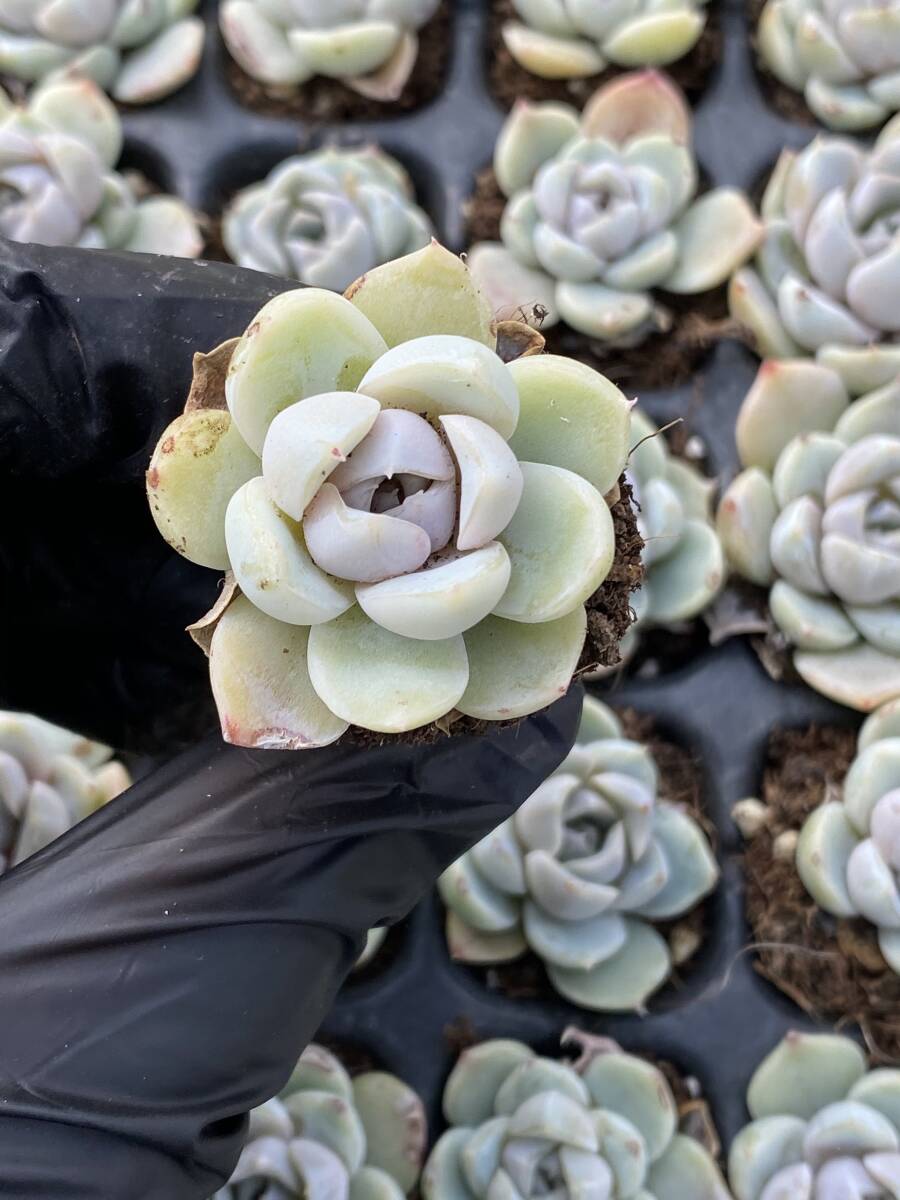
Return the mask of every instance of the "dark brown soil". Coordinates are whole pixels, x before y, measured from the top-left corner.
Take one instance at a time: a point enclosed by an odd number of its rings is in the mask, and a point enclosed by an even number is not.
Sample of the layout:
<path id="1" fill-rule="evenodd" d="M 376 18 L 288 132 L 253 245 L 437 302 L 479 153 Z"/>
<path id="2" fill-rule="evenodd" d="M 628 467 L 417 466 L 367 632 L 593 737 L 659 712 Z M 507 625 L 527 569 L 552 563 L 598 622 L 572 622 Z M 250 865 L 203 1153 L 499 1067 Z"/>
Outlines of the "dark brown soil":
<path id="1" fill-rule="evenodd" d="M 686 749 L 659 736 L 653 716 L 628 708 L 617 711 L 626 737 L 643 742 L 649 747 L 660 769 L 660 798 L 685 807 L 707 833 L 715 851 L 716 841 L 715 830 L 704 808 L 702 777 L 698 760 Z M 511 999 L 526 998 L 557 1001 L 558 996 L 539 957 L 529 951 L 520 959 L 492 966 L 470 968 L 485 979 L 488 986 Z M 680 986 L 680 971 L 703 944 L 709 927 L 708 901 L 703 901 L 687 914 L 669 922 L 655 922 L 655 927 L 671 944 L 688 939 L 696 943 L 695 950 L 674 969 L 663 991 Z"/>
<path id="2" fill-rule="evenodd" d="M 518 98 L 566 101 L 580 107 L 601 84 L 624 72 L 623 68 L 611 67 L 599 74 L 582 79 L 566 80 L 544 79 L 527 71 L 516 63 L 504 44 L 500 31 L 505 21 L 517 19 L 511 0 L 493 0 L 487 51 L 489 86 L 496 99 L 508 110 Z M 664 69 L 694 102 L 698 99 L 706 85 L 712 70 L 721 57 L 722 37 L 717 6 L 711 3 L 706 27 L 695 47 L 680 60 Z"/>
<path id="3" fill-rule="evenodd" d="M 807 1013 L 839 1024 L 858 1023 L 875 1060 L 894 1060 L 900 1057 L 900 978 L 884 963 L 873 926 L 864 920 L 836 919 L 819 908 L 804 889 L 791 858 L 780 860 L 773 856 L 773 840 L 784 831 L 799 830 L 808 814 L 840 786 L 856 751 L 856 733 L 851 729 L 812 726 L 807 729 L 776 731 L 770 739 L 761 797 L 773 814 L 768 826 L 748 843 L 745 858 L 748 916 L 754 935 L 757 970 L 784 992 Z"/>
<path id="4" fill-rule="evenodd" d="M 613 666 L 619 661 L 619 642 L 635 618 L 629 597 L 640 585 L 642 574 L 640 556 L 643 544 L 638 532 L 630 487 L 622 477 L 619 484 L 620 498 L 611 508 L 616 538 L 616 555 L 609 575 L 603 585 L 587 600 L 588 632 L 577 675 L 602 665 Z M 492 723 L 452 712 L 440 721 L 404 734 L 387 735 L 351 726 L 337 744 L 360 746 L 374 746 L 401 741 L 416 745 L 433 744 L 450 735 L 482 736 L 493 729 L 516 725 L 520 719 Z"/>
<path id="5" fill-rule="evenodd" d="M 452 41 L 452 0 L 444 0 L 438 13 L 419 33 L 419 51 L 415 67 L 400 97 L 388 102 L 369 99 L 358 94 L 337 80 L 318 77 L 295 89 L 270 88 L 253 79 L 229 56 L 226 71 L 229 84 L 243 105 L 262 114 L 294 117 L 314 124 L 339 123 L 346 121 L 377 120 L 398 112 L 406 112 L 425 105 L 439 94 L 444 84 Z"/>
<path id="6" fill-rule="evenodd" d="M 757 23 L 767 0 L 746 0 L 751 46 L 754 52 L 754 63 L 758 80 L 767 103 L 781 116 L 788 120 L 807 125 L 816 125 L 816 119 L 806 104 L 803 94 L 782 84 L 769 70 L 758 52 L 756 33 Z"/>
<path id="7" fill-rule="evenodd" d="M 723 337 L 734 334 L 735 325 L 728 315 L 725 285 L 699 296 L 678 296 L 660 291 L 655 293 L 659 303 L 671 314 L 671 329 L 651 335 L 638 346 L 626 348 L 612 347 L 591 339 L 562 323 L 544 332 L 547 352 L 575 358 L 598 370 L 626 391 L 678 386 L 691 378 L 713 345 Z M 477 176 L 475 192 L 467 203 L 468 243 L 499 240 L 500 217 L 507 200 L 497 184 L 492 167 L 487 167 Z"/>

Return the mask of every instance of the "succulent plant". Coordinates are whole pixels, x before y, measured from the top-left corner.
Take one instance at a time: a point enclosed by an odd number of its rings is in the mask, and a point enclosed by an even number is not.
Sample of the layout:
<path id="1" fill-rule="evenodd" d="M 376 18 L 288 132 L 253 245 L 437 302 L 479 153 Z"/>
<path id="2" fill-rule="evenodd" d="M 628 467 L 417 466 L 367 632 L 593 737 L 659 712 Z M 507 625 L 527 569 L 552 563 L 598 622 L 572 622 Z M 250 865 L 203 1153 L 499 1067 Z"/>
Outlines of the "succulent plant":
<path id="1" fill-rule="evenodd" d="M 615 534 L 607 500 L 626 462 L 630 407 L 618 389 L 584 365 L 551 355 L 523 357 L 507 365 L 495 352 L 496 331 L 485 303 L 460 259 L 436 244 L 367 273 L 344 297 L 314 289 L 287 292 L 265 306 L 240 340 L 213 352 L 227 379 L 203 409 L 193 404 L 162 435 L 148 471 L 148 495 L 158 527 L 173 547 L 196 563 L 233 572 L 233 584 L 197 632 L 209 646 L 211 679 L 226 739 L 242 745 L 294 748 L 328 744 L 353 725 L 388 734 L 409 731 L 456 711 L 478 719 L 503 720 L 536 711 L 567 691 L 586 637 L 585 602 L 607 576 L 614 558 Z"/>
<path id="2" fill-rule="evenodd" d="M 763 1061 L 751 1079 L 746 1100 L 752 1120 L 735 1138 L 729 1156 L 729 1178 L 736 1200 L 894 1200 L 900 1189 L 900 1071 L 888 1068 L 868 1069 L 862 1049 L 847 1036 L 790 1032 Z"/>
<path id="3" fill-rule="evenodd" d="M 50 82 L 33 93 L 26 107 L 14 106 L 0 90 L 0 235 L 18 241 L 160 253 L 193 258 L 201 252 L 203 241 L 191 211 L 175 197 L 160 195 L 140 200 L 131 181 L 112 169 L 121 152 L 122 132 L 117 112 L 106 96 L 88 78 Z"/>
<path id="4" fill-rule="evenodd" d="M 802 93 L 810 110 L 823 124 L 835 129 L 852 131 L 876 127 L 900 107 L 900 21 L 895 4 L 867 0 L 768 0 L 761 14 L 758 27 L 758 47 L 765 64 L 784 85 Z"/>
<path id="5" fill-rule="evenodd" d="M 352 150 L 329 148 L 289 158 L 277 166 L 264 181 L 240 191 L 225 213 L 221 230 L 225 247 L 232 259 L 241 266 L 296 278 L 308 285 L 342 292 L 357 278 L 377 266 L 428 245 L 432 231 L 428 218 L 415 203 L 412 183 L 402 166 L 375 146 Z"/>
<path id="6" fill-rule="evenodd" d="M 11 712 L 0 712 L 0 871 L 16 865 L 48 844 L 92 812 L 130 786 L 129 774 L 121 763 L 112 759 L 111 749 L 31 715 Z"/>
<path id="7" fill-rule="evenodd" d="M 89 77 L 120 101 L 133 104 L 148 103 L 169 95 L 188 81 L 197 70 L 204 47 L 203 21 L 192 15 L 199 0 L 0 0 L 0 73 L 31 83 L 66 74 Z"/>
<path id="8" fill-rule="evenodd" d="M 796 866 L 804 885 L 821 908 L 838 917 L 863 917 L 877 926 L 879 946 L 886 961 L 893 971 L 900 975 L 900 722 L 900 703 L 894 701 L 870 716 L 861 730 L 857 755 L 844 781 L 842 799 L 828 799 L 810 814 L 803 826 L 796 849 Z"/>
<path id="9" fill-rule="evenodd" d="M 732 314 L 750 329 L 761 355 L 781 359 L 808 354 L 839 373 L 851 394 L 858 395 L 891 381 L 900 369 L 900 321 L 896 301 L 900 286 L 900 244 L 896 232 L 900 223 L 900 120 L 891 120 L 870 150 L 850 140 L 821 134 L 800 152 L 784 150 L 766 188 L 761 208 L 766 231 L 753 267 L 741 268 L 730 282 L 729 297 Z"/>
<path id="10" fill-rule="evenodd" d="M 496 309 L 536 306 L 539 323 L 549 328 L 561 319 L 580 333 L 604 342 L 633 345 L 667 322 L 651 291 L 657 287 L 678 294 L 702 293 L 723 283 L 755 250 L 763 230 L 740 191 L 719 187 L 697 198 L 697 166 L 690 146 L 691 118 L 682 94 L 664 75 L 647 71 L 627 74 L 598 89 L 581 115 L 565 104 L 518 102 L 506 122 L 495 149 L 494 169 L 498 185 L 508 199 L 500 225 L 501 243 L 478 243 L 470 252 L 470 267 Z"/>
<path id="11" fill-rule="evenodd" d="M 229 1183 L 212 1200 L 363 1200 L 401 1200 L 418 1179 L 426 1141 L 426 1119 L 420 1098 L 396 1076 L 376 1070 L 351 1077 L 337 1058 L 323 1047 L 312 1043 L 304 1052 L 282 1093 L 250 1112 L 248 1139 Z"/>
<path id="12" fill-rule="evenodd" d="M 801 359 L 764 362 L 743 404 L 737 422 L 738 452 L 745 468 L 727 489 L 718 510 L 718 528 L 727 556 L 736 572 L 756 584 L 769 587 L 769 611 L 794 653 L 794 666 L 806 682 L 818 691 L 852 708 L 868 712 L 900 693 L 900 388 L 893 382 L 850 404 L 841 376 L 827 366 Z"/>
<path id="13" fill-rule="evenodd" d="M 511 0 L 519 20 L 505 23 L 502 30 L 504 43 L 515 60 L 528 71 L 546 78 L 578 78 L 600 73 L 611 63 L 623 67 L 661 66 L 674 62 L 693 48 L 705 27 L 705 0 L 627 0 L 623 3 L 598 4 L 592 0 Z"/>
<path id="14" fill-rule="evenodd" d="M 224 40 L 233 57 L 248 74 L 264 84 L 277 87 L 297 87 L 317 75 L 337 79 L 361 95 L 378 100 L 395 100 L 402 92 L 419 54 L 416 32 L 435 15 L 440 0 L 223 0 L 220 10 L 220 25 Z"/>
<path id="15" fill-rule="evenodd" d="M 642 631 L 657 625 L 669 626 L 693 619 L 713 600 L 723 583 L 726 572 L 724 553 L 712 520 L 712 497 L 716 485 L 688 462 L 670 455 L 665 440 L 643 413 L 633 409 L 631 431 L 633 446 L 626 473 L 638 510 L 638 529 L 644 541 L 642 556 L 645 577 L 641 589 L 631 597 L 636 619 L 620 646 L 623 659 L 632 654 Z"/>
<path id="16" fill-rule="evenodd" d="M 450 1127 L 434 1146 L 421 1179 L 424 1200 L 486 1200 L 495 1198 L 581 1200 L 730 1200 L 729 1192 L 711 1156 L 697 1140 L 679 1133 L 677 1105 L 664 1074 L 649 1062 L 626 1053 L 611 1040 L 591 1038 L 594 1048 L 573 1065 L 539 1056 L 521 1042 L 503 1039 L 484 1042 L 464 1051 L 450 1075 L 443 1096 L 444 1115 Z"/>
<path id="17" fill-rule="evenodd" d="M 359 970 L 368 965 L 375 958 L 384 942 L 388 931 L 386 927 L 378 927 L 368 930 L 365 944 L 361 953 L 356 961 L 354 969 Z"/>
<path id="18" fill-rule="evenodd" d="M 463 961 L 488 962 L 514 958 L 530 947 L 544 962 L 556 990 L 582 1007 L 599 1010 L 639 1009 L 669 976 L 672 964 L 668 944 L 651 922 L 683 915 L 715 887 L 719 872 L 708 842 L 695 820 L 678 806 L 658 799 L 658 770 L 648 747 L 625 738 L 617 718 L 607 706 L 588 697 L 576 746 L 560 767 L 512 817 L 453 864 L 440 879 L 438 887 L 448 909 L 448 938 L 453 956 Z"/>

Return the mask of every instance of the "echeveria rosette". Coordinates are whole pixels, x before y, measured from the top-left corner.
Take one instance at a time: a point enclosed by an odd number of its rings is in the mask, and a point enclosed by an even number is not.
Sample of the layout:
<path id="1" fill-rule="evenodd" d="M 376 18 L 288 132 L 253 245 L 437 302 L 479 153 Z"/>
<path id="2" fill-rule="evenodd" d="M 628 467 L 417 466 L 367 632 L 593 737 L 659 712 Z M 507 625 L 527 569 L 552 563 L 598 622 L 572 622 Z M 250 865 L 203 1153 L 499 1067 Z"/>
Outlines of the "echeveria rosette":
<path id="1" fill-rule="evenodd" d="M 803 359 L 764 362 L 736 421 L 738 451 L 744 469 L 725 491 L 718 511 L 717 526 L 730 564 L 737 573 L 757 585 L 769 587 L 769 610 L 793 652 L 794 667 L 811 687 L 844 705 L 868 712 L 900 693 L 900 390 L 895 382 L 851 403 L 838 373 L 822 365 Z"/>
<path id="2" fill-rule="evenodd" d="M 399 98 L 416 62 L 418 51 L 417 33 L 437 12 L 440 0 L 222 0 L 219 17 L 222 34 L 231 55 L 251 77 L 270 87 L 297 87 L 318 75 L 339 80 L 361 95 L 381 101 Z"/>
<path id="3" fill-rule="evenodd" d="M 505 23 L 502 29 L 504 43 L 515 60 L 525 69 L 541 77 L 559 79 L 581 78 L 599 73 L 611 64 L 622 67 L 645 67 L 664 66 L 681 58 L 693 48 L 705 28 L 705 0 L 619 0 L 599 4 L 596 0 L 513 0 L 513 7 L 519 20 Z"/>
<path id="4" fill-rule="evenodd" d="M 646 416 L 637 409 L 632 411 L 632 438 L 635 448 L 631 451 L 626 472 L 638 510 L 637 525 L 644 542 L 642 554 L 644 577 L 640 590 L 631 597 L 636 620 L 621 644 L 622 657 L 626 659 L 635 647 L 642 631 L 654 626 L 671 626 L 693 619 L 709 605 L 722 586 L 726 572 L 725 556 L 713 522 L 712 501 L 716 485 L 688 462 L 670 455 L 665 440 Z"/>
<path id="5" fill-rule="evenodd" d="M 303 1053 L 291 1077 L 279 1096 L 251 1111 L 247 1140 L 229 1184 L 217 1193 L 213 1200 L 372 1200 L 401 1200 L 414 1187 L 419 1175 L 427 1137 L 425 1112 L 419 1096 L 396 1076 L 377 1070 L 351 1077 L 337 1058 L 323 1047 L 312 1043 Z"/>
<path id="6" fill-rule="evenodd" d="M 766 231 L 753 266 L 738 270 L 729 286 L 729 299 L 732 315 L 751 331 L 760 354 L 772 358 L 813 357 L 839 374 L 851 395 L 860 395 L 892 381 L 900 369 L 900 306 L 900 120 L 891 120 L 870 149 L 849 139 L 820 135 L 800 152 L 784 150 L 766 189 L 761 208 Z"/>
<path id="7" fill-rule="evenodd" d="M 47 845 L 74 825 L 130 786 L 130 777 L 124 766 L 112 758 L 112 749 L 31 715 L 13 712 L 0 712 L 0 871 L 17 864 Z"/>
<path id="8" fill-rule="evenodd" d="M 415 202 L 412 182 L 401 165 L 374 145 L 358 149 L 329 148 L 289 158 L 277 166 L 264 181 L 241 190 L 225 211 L 222 224 L 223 243 L 232 260 L 242 266 L 298 279 L 306 285 L 341 291 L 372 268 L 426 246 L 432 237 L 431 222 Z"/>
<path id="9" fill-rule="evenodd" d="M 761 13 L 756 39 L 763 61 L 782 84 L 802 93 L 809 108 L 822 123 L 837 130 L 856 131 L 876 127 L 900 107 L 900 8 L 894 0 L 768 0 Z"/>
<path id="10" fill-rule="evenodd" d="M 232 572 L 231 585 L 199 634 L 209 645 L 211 678 L 226 740 L 244 745 L 295 748 L 332 743 L 351 725 L 385 733 L 407 732 L 456 711 L 486 721 L 517 718 L 544 707 L 567 691 L 586 638 L 585 602 L 608 575 L 614 556 L 614 530 L 607 500 L 626 462 L 630 407 L 616 387 L 584 365 L 553 356 L 524 357 L 507 365 L 495 352 L 496 332 L 487 306 L 460 260 L 436 244 L 373 270 L 342 296 L 311 289 L 286 293 L 266 305 L 237 344 L 227 344 L 212 356 L 230 363 L 220 408 L 189 408 L 162 435 L 148 473 L 148 493 L 156 521 L 170 544 L 194 562 Z"/>
<path id="11" fill-rule="evenodd" d="M 827 800 L 809 815 L 800 834 L 796 855 L 797 872 L 818 905 L 835 916 L 844 918 L 863 917 L 877 927 L 880 950 L 891 969 L 900 975 L 900 721 L 900 702 L 895 701 L 874 712 L 861 729 L 857 755 L 844 781 L 842 799 Z"/>
<path id="12" fill-rule="evenodd" d="M 443 873 L 438 888 L 448 908 L 448 938 L 453 956 L 461 961 L 494 962 L 514 958 L 529 948 L 543 960 L 555 989 L 581 1007 L 609 1011 L 640 1009 L 669 976 L 672 964 L 668 945 L 651 922 L 682 916 L 714 888 L 719 873 L 707 839 L 694 819 L 677 806 L 658 799 L 658 770 L 648 747 L 623 737 L 621 726 L 609 707 L 587 698 L 577 744 L 560 768 L 528 799 L 518 812 Z"/>
<path id="13" fill-rule="evenodd" d="M 666 326 L 666 316 L 653 297 L 654 288 L 685 295 L 705 292 L 723 283 L 756 249 L 762 229 L 742 193 L 730 188 L 715 188 L 696 199 L 699 174 L 690 142 L 692 118 L 682 95 L 666 77 L 652 71 L 627 74 L 600 88 L 581 113 L 564 104 L 518 102 L 501 131 L 494 155 L 495 178 L 508 200 L 500 224 L 501 243 L 479 243 L 469 252 L 472 270 L 497 311 L 537 307 L 540 326 L 547 329 L 561 320 L 580 333 L 603 342 L 626 345 L 639 343 L 652 331 Z"/>
<path id="14" fill-rule="evenodd" d="M 856 1043 L 844 1036 L 791 1032 L 773 1049 L 753 1075 L 747 1093 L 747 1104 L 752 1120 L 735 1138 L 729 1154 L 729 1178 L 736 1200 L 893 1200 L 900 1192 L 900 1071 L 889 1068 L 868 1069 L 864 1053 Z"/>
<path id="15" fill-rule="evenodd" d="M 22 242 L 159 253 L 196 258 L 204 242 L 191 210 L 175 197 L 160 195 L 139 199 L 130 181 L 113 169 L 122 149 L 122 128 L 115 108 L 99 88 L 87 78 L 52 81 L 33 92 L 26 105 L 14 106 L 0 90 L 0 235 Z"/>
<path id="16" fill-rule="evenodd" d="M 132 104 L 148 103 L 168 96 L 194 76 L 201 58 L 205 34 L 202 19 L 192 15 L 199 0 L 0 0 L 0 73 L 31 83 L 63 75 L 82 76 L 93 80 L 117 100 Z"/>
<path id="17" fill-rule="evenodd" d="M 424 1200 L 537 1200 L 541 1197 L 575 1200 L 732 1200 L 711 1154 L 696 1140 L 678 1132 L 678 1109 L 665 1075 L 649 1062 L 629 1054 L 607 1039 L 574 1065 L 538 1056 L 521 1042 L 497 1038 L 465 1050 L 447 1080 L 442 1107 L 449 1127 L 436 1143 L 421 1178 Z"/>

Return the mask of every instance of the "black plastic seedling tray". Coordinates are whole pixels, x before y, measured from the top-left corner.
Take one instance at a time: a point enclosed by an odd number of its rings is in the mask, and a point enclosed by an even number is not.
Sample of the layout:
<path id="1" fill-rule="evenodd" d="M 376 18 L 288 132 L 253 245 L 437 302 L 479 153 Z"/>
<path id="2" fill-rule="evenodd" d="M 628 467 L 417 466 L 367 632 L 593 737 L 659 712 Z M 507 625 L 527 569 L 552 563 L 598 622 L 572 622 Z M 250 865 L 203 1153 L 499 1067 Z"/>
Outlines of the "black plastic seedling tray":
<path id="1" fill-rule="evenodd" d="M 811 723 L 858 725 L 858 717 L 804 688 L 770 681 L 749 645 L 735 640 L 655 678 L 627 678 L 597 689 L 611 703 L 653 715 L 660 736 L 686 747 L 701 764 L 705 802 L 718 834 L 722 881 L 709 907 L 709 935 L 678 986 L 670 985 L 651 1003 L 649 1016 L 610 1016 L 582 1011 L 562 1000 L 512 999 L 488 988 L 481 973 L 450 961 L 443 936 L 443 912 L 433 896 L 392 937 L 386 963 L 346 986 L 321 1033 L 328 1040 L 355 1044 L 417 1088 L 426 1101 L 433 1132 L 441 1129 L 440 1092 L 456 1052 L 446 1030 L 463 1020 L 478 1037 L 515 1036 L 551 1053 L 567 1024 L 613 1037 L 628 1049 L 665 1059 L 699 1081 L 726 1147 L 745 1120 L 744 1093 L 752 1070 L 787 1030 L 813 1026 L 798 1008 L 755 973 L 744 912 L 739 837 L 728 815 L 734 802 L 759 790 L 768 735 L 775 728 L 799 728 Z M 287 117 L 258 115 L 242 106 L 226 82 L 227 54 L 218 36 L 214 2 L 203 7 L 211 34 L 200 75 L 176 96 L 154 108 L 126 112 L 127 159 L 162 186 L 214 218 L 236 189 L 262 177 L 274 164 L 293 152 L 328 142 L 349 145 L 375 141 L 407 165 L 441 240 L 454 250 L 465 250 L 464 203 L 474 190 L 476 174 L 489 163 L 504 113 L 488 93 L 487 74 L 489 0 L 455 0 L 451 58 L 446 85 L 437 99 L 418 111 L 374 121 L 312 126 Z M 713 0 L 723 32 L 723 55 L 695 106 L 695 144 L 700 165 L 712 185 L 730 184 L 754 193 L 784 146 L 800 147 L 814 135 L 812 126 L 788 123 L 767 104 L 755 72 L 748 20 L 742 0 Z M 675 390 L 640 393 L 641 406 L 660 424 L 682 415 L 705 445 L 709 472 L 726 482 L 737 470 L 733 432 L 739 406 L 754 377 L 757 362 L 745 347 L 725 340 L 712 350 L 689 383 Z"/>

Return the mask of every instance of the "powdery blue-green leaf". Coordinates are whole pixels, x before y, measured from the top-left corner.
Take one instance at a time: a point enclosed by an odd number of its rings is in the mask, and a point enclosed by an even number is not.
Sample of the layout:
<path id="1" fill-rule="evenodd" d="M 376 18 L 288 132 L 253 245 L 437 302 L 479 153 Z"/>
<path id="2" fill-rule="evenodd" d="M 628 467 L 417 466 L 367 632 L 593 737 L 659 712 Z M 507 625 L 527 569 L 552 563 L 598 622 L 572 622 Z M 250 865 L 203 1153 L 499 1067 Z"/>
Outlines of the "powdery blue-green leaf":
<path id="1" fill-rule="evenodd" d="M 366 1134 L 366 1165 L 379 1169 L 398 1183 L 403 1193 L 409 1192 L 418 1180 L 427 1140 L 427 1123 L 423 1104 L 418 1094 L 397 1077 L 381 1071 L 362 1073 L 353 1080 L 353 1102 Z"/>
<path id="2" fill-rule="evenodd" d="M 762 1062 L 752 1077 L 747 1094 L 748 1109 L 754 1119 L 771 1116 L 790 1115 L 807 1120 L 826 1105 L 844 1099 L 853 1085 L 866 1073 L 866 1059 L 860 1047 L 848 1038 L 829 1034 L 807 1034 L 792 1032 L 786 1036 Z"/>
<path id="3" fill-rule="evenodd" d="M 520 1042 L 507 1039 L 495 1039 L 480 1043 L 464 1051 L 449 1076 L 443 1095 L 443 1109 L 446 1120 L 453 1125 L 477 1126 L 494 1115 L 494 1104 L 499 1089 L 509 1074 L 520 1065 L 534 1057 L 534 1052 Z"/>
<path id="4" fill-rule="evenodd" d="M 732 1144 L 728 1161 L 729 1179 L 737 1200 L 758 1200 L 770 1179 L 785 1167 L 803 1160 L 803 1139 L 807 1123 L 796 1116 L 767 1116 L 754 1121 L 739 1132 Z"/>
<path id="5" fill-rule="evenodd" d="M 677 1127 L 677 1108 L 669 1086 L 661 1072 L 649 1062 L 631 1055 L 617 1052 L 602 1053 L 593 1059 L 584 1071 L 584 1079 L 596 1107 L 614 1112 L 625 1118 L 640 1132 L 651 1162 L 656 1162 L 669 1145 Z"/>
<path id="6" fill-rule="evenodd" d="M 689 1195 L 694 1200 L 730 1200 L 728 1188 L 709 1152 L 695 1139 L 681 1135 L 676 1135 L 661 1158 L 652 1165 L 647 1180 L 649 1188 L 658 1200 L 681 1200 Z"/>
<path id="7" fill-rule="evenodd" d="M 580 971 L 548 965 L 548 973 L 555 988 L 564 996 L 582 1007 L 598 1011 L 624 1011 L 643 1008 L 649 998 L 665 981 L 671 969 L 671 960 L 666 942 L 652 926 L 632 918 L 626 918 L 627 940 L 617 953 L 588 971 Z"/>

